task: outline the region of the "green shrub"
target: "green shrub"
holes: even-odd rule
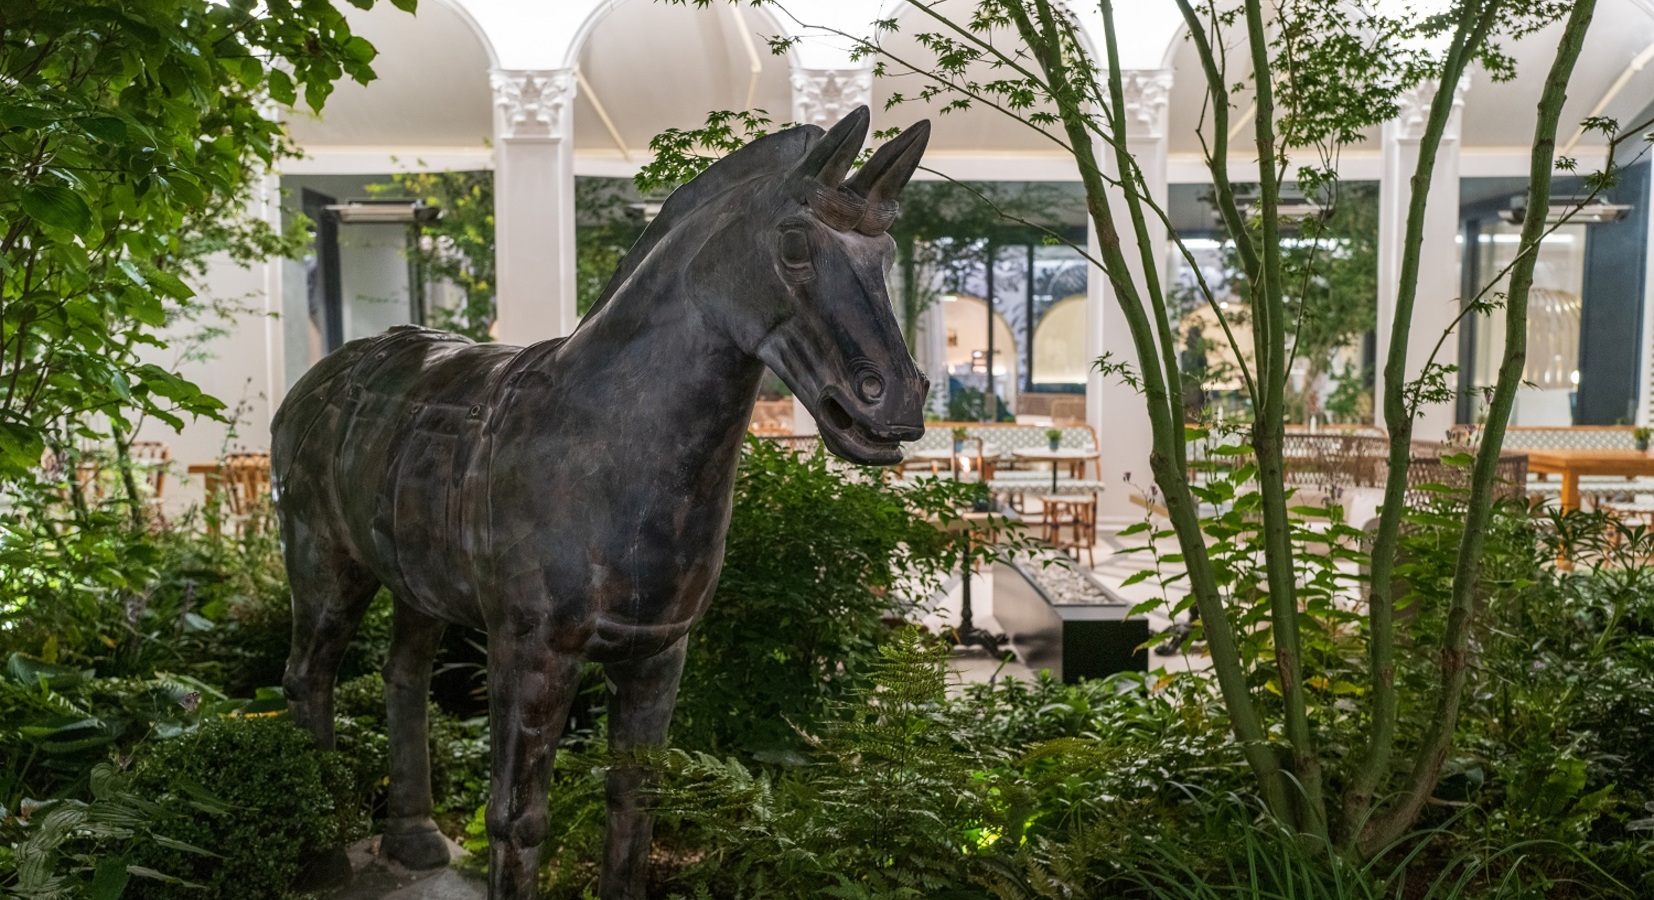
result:
[[[775,771],[749,768],[737,760],[675,750],[660,758],[665,780],[658,796],[663,813],[700,844],[694,849],[698,861],[682,873],[676,886],[698,897],[792,897],[811,896],[913,898],[987,896],[971,882],[982,856],[1001,840],[1015,846],[1027,811],[1024,797],[1010,780],[993,777],[987,772],[1006,761],[1000,749],[975,742],[946,696],[945,651],[909,629],[881,646],[879,661],[867,667],[870,683],[845,699],[845,712],[811,740],[805,765]]]
[[[343,765],[349,768],[358,791],[351,801],[358,808],[370,810],[376,819],[383,810],[388,790],[389,743],[383,677],[375,672],[339,684],[335,691],[336,745]],[[485,800],[489,767],[489,748],[486,721],[461,722],[430,703],[427,712],[433,796],[437,812],[459,810],[467,814]]]
[[[740,465],[721,581],[707,614],[690,633],[687,664],[673,724],[674,745],[707,752],[771,752],[800,746],[794,727],[813,728],[841,701],[866,686],[881,643],[890,633],[885,619],[909,611],[915,598],[928,597],[943,574],[958,562],[951,544],[927,517],[961,502],[956,486],[940,483],[924,488],[898,490],[874,478],[836,469],[823,454],[795,455],[768,441],[750,440]]]
[[[334,759],[313,750],[310,736],[293,725],[284,715],[216,718],[189,734],[157,744],[137,763],[133,790],[180,816],[171,836],[219,855],[217,860],[166,848],[145,848],[137,857],[139,864],[206,886],[205,898],[281,898],[309,854],[338,844],[351,836],[351,810],[341,810],[335,803],[335,791],[349,791],[349,773]],[[133,884],[135,898],[174,896],[141,884]],[[222,805],[202,806],[204,796]]]

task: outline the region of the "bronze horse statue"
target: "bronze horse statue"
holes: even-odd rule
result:
[[[617,760],[607,774],[607,835],[600,886],[604,900],[642,897],[653,820],[639,793],[646,777],[626,751],[664,744],[684,662],[686,634],[706,609],[719,579],[738,459],[765,365],[778,374],[813,413],[829,450],[857,464],[888,465],[901,460],[900,442],[920,438],[927,383],[905,347],[884,284],[895,246],[887,231],[928,140],[929,122],[920,122],[880,148],[854,176],[846,178],[868,133],[869,113],[864,106],[827,131],[806,124],[759,139],[716,163],[671,196],[572,335],[523,347],[477,344],[453,335],[409,326],[350,342],[300,378],[272,421],[274,484],[294,614],[294,638],[284,680],[291,715],[324,749],[334,746],[333,692],[339,661],[378,587],[394,594],[393,636],[384,670],[391,752],[389,814],[381,849],[394,860],[423,869],[447,863],[447,849],[433,822],[425,719],[433,656],[447,622],[487,631],[492,762],[488,810],[490,896],[496,900],[535,897],[539,848],[545,838],[550,768],[585,661],[601,661],[610,686],[609,739]]]

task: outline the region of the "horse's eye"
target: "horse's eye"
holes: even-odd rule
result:
[[[791,229],[782,232],[780,240],[780,254],[783,262],[792,266],[799,266],[808,265],[811,261],[811,254],[809,240],[807,235],[804,231]]]

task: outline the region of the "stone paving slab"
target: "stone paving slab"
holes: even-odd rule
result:
[[[353,874],[351,882],[322,895],[326,900],[486,900],[487,892],[485,883],[476,876],[448,868],[419,871],[410,870],[379,855],[379,839],[374,837],[359,842],[348,848]],[[466,855],[463,849],[449,840],[450,860],[457,862]]]

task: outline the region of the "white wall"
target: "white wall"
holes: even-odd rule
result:
[[[170,512],[201,501],[203,493],[199,479],[185,476],[188,465],[213,462],[226,452],[269,450],[269,420],[285,389],[282,368],[280,323],[270,307],[276,280],[266,264],[245,268],[221,256],[210,261],[207,274],[196,285],[201,297],[245,307],[230,320],[211,316],[195,322],[175,322],[160,334],[169,345],[166,349],[150,349],[143,359],[175,372],[227,404],[228,424],[205,419],[188,421],[180,433],[158,420],[147,420],[136,434],[136,439],[163,441],[171,446],[174,472],[168,479],[164,494]],[[209,327],[228,332],[202,343],[202,330]]]

